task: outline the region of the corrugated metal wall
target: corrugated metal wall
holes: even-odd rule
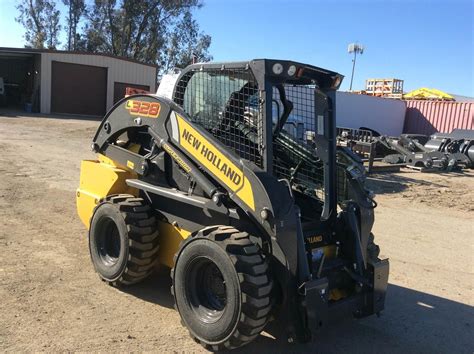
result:
[[[448,133],[455,129],[474,129],[474,103],[468,102],[450,102],[434,101],[412,100],[406,100],[406,106],[407,104],[404,128],[404,133],[415,133],[429,135],[438,132]]]
[[[57,61],[62,62],[104,67],[108,69],[107,96],[107,110],[113,106],[114,82],[121,82],[135,84],[146,85],[150,87],[152,91],[156,90],[156,68],[151,66],[118,59],[105,56],[67,53],[52,53],[46,52],[41,54],[42,59],[41,64],[41,112],[46,114],[50,113],[51,107],[51,79],[52,61]],[[94,83],[94,78],[90,77],[92,86]]]

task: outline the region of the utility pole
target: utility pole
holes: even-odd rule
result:
[[[352,61],[353,62],[351,78],[350,85],[350,89],[348,90],[352,91],[352,87],[354,74],[356,61],[357,56],[358,52],[359,54],[363,54],[365,47],[357,43],[350,43],[348,47],[348,52],[350,53],[354,53],[354,57]]]

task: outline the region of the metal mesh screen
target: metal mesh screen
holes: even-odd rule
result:
[[[293,108],[281,133],[278,138],[274,140],[274,157],[273,161],[274,173],[278,178],[287,178],[296,188],[305,193],[316,197],[324,204],[324,169],[322,161],[316,156],[312,142],[314,137],[317,132],[317,126],[315,114],[315,104],[314,87],[308,86],[295,86],[285,85],[284,88],[287,100],[293,104]],[[283,104],[278,90],[274,88],[273,95],[273,107],[272,111],[273,123],[275,124],[283,111]]]
[[[174,100],[188,113],[193,122],[199,124],[222,143],[230,148],[237,155],[263,168],[263,123],[265,119],[263,112],[264,97],[260,97],[257,83],[251,72],[245,69],[212,69],[206,68],[205,72],[199,70],[188,72],[177,84]],[[320,111],[319,104],[324,104],[315,93],[314,85],[284,85],[283,89],[287,101],[291,101],[292,109],[280,134],[273,141],[273,172],[276,177],[289,180],[295,189],[314,197],[324,204],[324,164],[315,152],[314,139],[317,134],[323,134],[320,120],[315,114]],[[276,87],[273,89],[271,118],[274,128],[284,111],[284,103],[280,92]],[[338,200],[346,200],[347,190],[344,168],[338,165],[337,174]]]
[[[218,69],[212,70],[206,69],[206,71],[192,71],[178,82],[175,94],[175,101],[182,106],[194,122],[202,126],[222,143],[232,149],[238,156],[251,162],[262,168],[263,163],[261,147],[263,146],[263,128],[262,105],[256,80],[248,69]]]

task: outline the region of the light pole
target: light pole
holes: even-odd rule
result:
[[[364,50],[364,46],[361,45],[357,43],[350,43],[348,47],[348,52],[350,53],[354,53],[354,57],[352,61],[353,63],[351,78],[350,85],[350,91],[352,91],[352,87],[354,74],[356,61],[357,54],[363,54]]]

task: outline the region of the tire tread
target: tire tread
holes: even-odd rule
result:
[[[241,312],[238,324],[231,335],[221,343],[209,343],[197,337],[190,331],[191,337],[205,348],[214,351],[234,349],[243,346],[256,338],[266,325],[270,318],[272,288],[273,284],[270,276],[268,266],[258,246],[251,241],[248,233],[240,231],[231,226],[211,226],[203,229],[187,239],[183,240],[178,251],[175,255],[174,260],[175,265],[179,258],[180,251],[195,238],[206,238],[215,242],[226,251],[236,270],[240,282],[241,296]],[[173,278],[171,293],[175,298],[174,283]],[[171,277],[174,278],[174,267],[171,271]]]
[[[117,207],[121,214],[127,226],[129,241],[129,253],[126,266],[123,272],[118,279],[112,280],[102,279],[113,286],[118,287],[124,285],[129,285],[137,283],[148,277],[154,270],[158,260],[157,255],[159,248],[159,234],[157,230],[157,222],[151,207],[141,198],[126,194],[120,194],[105,197],[98,206],[104,203],[110,203]]]

